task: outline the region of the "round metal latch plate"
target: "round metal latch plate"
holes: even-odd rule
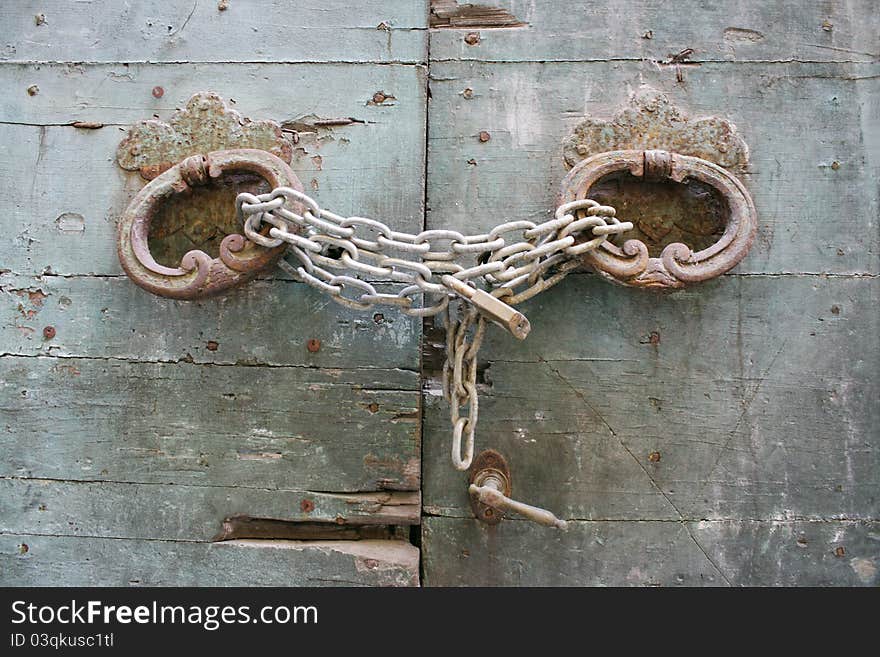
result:
[[[499,452],[489,449],[478,454],[474,459],[470,469],[469,484],[483,485],[487,478],[493,477],[504,483],[502,492],[507,498],[512,495],[510,470],[506,460]],[[480,502],[473,496],[469,496],[472,511],[477,519],[491,525],[498,524],[504,517],[500,511]]]

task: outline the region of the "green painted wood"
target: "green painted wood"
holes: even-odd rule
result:
[[[419,401],[413,372],[401,370],[332,370],[303,367],[261,367],[135,362],[113,359],[1,357],[3,418],[1,475],[6,476],[172,484],[250,486],[259,488],[343,492],[419,489],[420,468]]]
[[[667,93],[672,101],[697,116],[720,114],[736,123],[751,149],[751,165],[743,178],[757,206],[759,230],[754,246],[735,271],[742,273],[878,273],[880,194],[875,181],[880,173],[880,143],[876,128],[880,120],[880,64],[750,63],[708,63],[685,71],[685,84],[677,83],[674,71],[659,69],[649,62],[500,64],[467,62],[444,62],[431,65],[430,145],[427,224],[432,228],[445,227],[478,232],[496,224],[501,218],[540,221],[549,218],[564,174],[561,141],[586,114],[609,119],[642,83]],[[478,133],[485,130],[492,138],[480,143]],[[474,91],[470,100],[461,94],[467,87]]]
[[[19,535],[0,535],[0,571],[3,583],[24,586],[68,585],[77,586],[418,586],[419,549],[403,541],[368,540],[362,541],[263,541],[243,540],[209,544],[166,541]]]
[[[155,116],[165,120],[195,91],[215,91],[247,117],[277,119],[295,142],[291,166],[322,204],[341,213],[375,216],[411,232],[423,227],[424,195],[427,11],[424,3],[288,3],[233,0],[223,12],[213,3],[172,2],[121,7],[106,0],[75,4],[49,1],[0,7],[0,23],[11,28],[0,47],[0,87],[10,92],[0,112],[0,178],[13,193],[0,200],[0,224],[12,238],[0,250],[0,358],[2,445],[0,496],[3,584],[282,585],[418,585],[418,549],[407,543],[373,537],[406,535],[393,527],[418,524],[420,475],[419,322],[398,314],[354,313],[272,271],[227,296],[192,304],[151,297],[124,278],[115,253],[116,221],[144,180],[117,167],[114,154],[128,124]],[[258,519],[260,535],[321,540],[208,543],[228,536],[241,517]],[[351,119],[347,125],[315,127],[320,119]],[[317,352],[306,349],[308,340],[321,341]]]
[[[320,64],[282,65],[265,64],[157,65],[58,65],[0,64],[0,88],[22,90],[0,108],[0,139],[9,149],[0,162],[0,176],[15,193],[0,200],[0,225],[11,234],[14,246],[3,251],[0,267],[24,274],[40,273],[122,275],[115,251],[115,223],[143,182],[139,175],[122,171],[115,163],[116,148],[128,124],[157,115],[165,120],[193,93],[209,89],[236,101],[235,108],[251,118],[272,118],[301,130],[292,161],[293,169],[321,204],[337,212],[382,218],[403,231],[419,231],[423,221],[423,176],[425,153],[425,76],[423,67]],[[352,117],[359,122],[350,125],[315,129],[308,124],[316,118]],[[100,122],[104,128],[88,131],[67,125],[76,121]],[[379,105],[371,102],[376,90],[395,97]],[[151,96],[156,85],[166,89],[161,100]],[[31,98],[24,90],[35,83],[41,91]],[[399,178],[407,184],[387,184]]]
[[[775,521],[685,522],[575,522],[567,532],[555,532],[525,521],[506,521],[492,529],[472,519],[427,517],[423,525],[424,586],[744,586],[877,586],[880,582],[880,558],[876,547],[880,529],[879,522],[852,522],[831,520],[820,522]]]
[[[58,0],[18,1],[0,6],[0,23],[7,29],[0,52],[0,60],[77,61],[158,61],[162,62],[203,61],[227,62],[252,61],[290,62],[343,61],[350,62],[425,61],[425,27],[427,12],[424,3],[407,0],[368,0],[344,6],[320,0],[292,3],[281,0],[227,0],[225,10],[218,9],[219,1],[197,2],[174,0],[153,4],[137,2],[120,6],[115,0],[92,0],[87,4]]]
[[[495,448],[507,457],[512,471],[514,497],[548,508],[570,520],[738,519],[771,520],[840,518],[874,520],[880,518],[880,452],[875,440],[880,422],[880,355],[878,351],[880,286],[879,278],[728,276],[695,289],[659,296],[613,286],[595,276],[577,275],[521,306],[534,328],[522,343],[493,330],[479,357],[485,367],[476,449]],[[470,518],[464,475],[449,467],[448,409],[434,380],[425,401],[425,508],[428,513]]]
[[[728,3],[711,3],[695,0],[678,1],[673,8],[662,0],[631,0],[627,2],[583,2],[579,0],[556,0],[552,2],[528,2],[524,0],[494,0],[481,4],[506,10],[509,17],[525,26],[500,29],[481,29],[484,25],[469,23],[459,29],[435,29],[431,35],[431,61],[459,60],[506,61],[598,61],[610,63],[620,60],[652,60],[663,61],[687,48],[694,49],[693,59],[703,61],[789,61],[872,61],[880,57],[875,20],[876,4],[871,0],[837,0],[833,2],[811,3],[792,1],[770,3],[755,1]],[[481,39],[477,45],[469,45],[463,38],[475,30]],[[469,3],[432,0],[431,6]]]
[[[750,146],[751,164],[742,176],[758,207],[759,233],[752,252],[729,276],[666,296],[612,286],[592,275],[577,275],[521,306],[533,328],[522,344],[493,329],[481,354],[482,379],[477,449],[497,448],[511,464],[514,498],[548,508],[572,522],[566,534],[510,518],[493,530],[473,520],[466,492],[467,476],[450,468],[448,408],[441,398],[437,372],[429,371],[425,398],[423,570],[426,585],[877,585],[880,451],[878,322],[880,130],[878,16],[869,2],[841,0],[810,8],[798,3],[685,4],[670,12],[668,3],[529,3],[501,0],[489,4],[525,26],[484,30],[479,22],[431,30],[427,226],[478,232],[506,219],[549,219],[564,170],[560,141],[587,115],[609,119],[642,84],[658,89],[693,116],[720,115],[733,121]],[[691,64],[672,66],[671,56],[689,47]],[[464,41],[470,32],[478,32],[478,44]],[[480,8],[493,21],[500,14]]]
[[[189,361],[225,365],[322,367],[348,369],[376,369],[375,381],[385,380],[384,369],[403,369],[411,372],[392,372],[388,380],[417,392],[418,342],[421,330],[421,321],[387,309],[364,312],[344,307],[307,286],[287,280],[256,280],[223,296],[196,302],[178,301],[157,297],[132,284],[126,277],[77,277],[45,276],[37,278],[0,273],[0,339],[4,354],[123,359],[139,361]],[[313,339],[321,341],[317,352],[309,352],[307,342]],[[42,328],[54,326],[56,336],[46,340]]]
[[[101,481],[91,482],[0,478],[0,534],[31,533],[58,536],[83,536],[153,540],[211,541],[221,535],[224,521],[230,518],[245,517],[285,521],[290,523],[321,522],[337,525],[411,525],[419,523],[419,492],[389,492],[334,494],[303,490],[297,491],[257,488],[247,482],[237,485],[191,485],[137,484]]]

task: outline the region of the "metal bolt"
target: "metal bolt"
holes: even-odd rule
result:
[[[225,11],[229,6],[229,0],[219,0],[217,7],[218,11]]]
[[[373,95],[372,100],[375,104],[379,104],[383,103],[386,99],[386,95],[381,91],[378,91]]]
[[[833,29],[833,24],[830,20],[826,19],[825,19],[821,25],[822,30],[827,32],[831,32]]]
[[[476,32],[472,32],[467,34],[464,38],[465,43],[469,45],[476,45],[480,43],[480,34]]]
[[[306,345],[309,352],[314,353],[319,351],[321,347],[321,341],[313,338],[308,340]]]
[[[303,499],[300,506],[301,510],[305,513],[310,513],[314,510],[315,506],[314,502],[309,499]]]
[[[163,97],[164,95],[164,91],[163,87],[159,86],[155,86],[152,90],[152,94],[154,98],[158,99]]]
[[[479,140],[479,141],[484,143],[489,141],[491,137],[489,133],[486,131],[481,131],[478,136]]]
[[[206,348],[210,351],[215,351],[219,348],[219,344],[218,342],[213,340],[209,340],[206,345]]]
[[[50,325],[43,328],[43,335],[44,339],[49,340],[53,339],[56,335],[57,331],[56,331],[55,327]]]
[[[468,87],[463,90],[462,95],[465,99],[469,99],[473,98],[473,89],[472,89]]]
[[[35,84],[33,85],[32,85],[27,88],[27,92],[29,96],[35,96],[39,91],[39,87]]]
[[[385,322],[385,318],[383,313],[375,313],[373,316],[373,320],[376,324],[380,324]]]

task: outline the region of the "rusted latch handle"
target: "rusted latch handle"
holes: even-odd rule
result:
[[[472,484],[468,487],[470,494],[476,496],[480,502],[503,512],[508,511],[517,513],[532,521],[542,525],[559,529],[567,529],[567,522],[556,517],[552,512],[508,498],[499,490],[503,484],[495,477],[488,477],[483,487]]]
[[[510,498],[511,490],[511,472],[506,460],[499,452],[490,449],[482,452],[477,456],[472,467],[468,491],[471,498],[471,505],[477,518],[488,524],[498,524],[506,511],[516,513],[537,524],[563,530],[567,529],[567,523],[548,510],[533,506]]]

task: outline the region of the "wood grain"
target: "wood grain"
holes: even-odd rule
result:
[[[759,231],[753,248],[736,269],[736,273],[878,273],[880,194],[875,181],[880,173],[880,151],[876,127],[880,122],[880,64],[706,63],[685,72],[685,84],[678,84],[673,70],[659,69],[649,63],[516,63],[443,62],[432,65],[427,225],[478,232],[497,224],[500,218],[542,221],[549,218],[564,174],[561,141],[586,114],[609,119],[642,83],[659,90],[695,116],[721,114],[736,124],[749,146],[752,164],[742,177],[757,206]],[[478,140],[479,131],[487,131],[492,138],[485,143]],[[463,90],[472,89],[472,98],[464,98]]]
[[[406,0],[370,0],[344,5],[312,0],[292,4],[283,0],[231,0],[221,12],[217,1],[203,2],[176,0],[153,4],[136,2],[122,6],[113,0],[91,0],[88,4],[51,0],[26,0],[0,6],[0,22],[6,29],[0,60],[73,61],[239,62],[244,61],[294,62],[421,62],[426,58],[425,33],[427,11],[423,3]],[[34,18],[42,14],[41,23]]]
[[[425,76],[423,67],[319,64],[287,65],[259,64],[163,65],[53,65],[0,64],[0,88],[21,90],[0,107],[0,139],[8,148],[0,163],[0,178],[17,193],[0,198],[1,224],[14,240],[0,259],[0,267],[24,274],[40,273],[122,275],[115,251],[116,220],[143,183],[139,175],[122,171],[115,163],[116,149],[128,124],[157,115],[165,120],[194,93],[207,88],[235,101],[235,109],[254,119],[269,118],[295,126],[299,134],[291,165],[309,192],[335,212],[382,218],[399,229],[417,233],[423,222],[423,175],[425,152]],[[315,118],[352,117],[355,123],[328,128],[314,127]],[[105,127],[98,129],[80,129],[69,125],[78,121],[97,122]],[[381,104],[371,103],[374,92],[381,90],[393,98]],[[159,100],[150,93],[155,86],[163,86],[166,94]],[[34,83],[42,90],[32,98],[24,90]],[[406,185],[388,185],[387,180],[406,179]]]
[[[710,522],[575,522],[565,532],[553,531],[525,521],[505,521],[492,528],[472,519],[426,518],[423,527],[424,586],[850,586],[877,586],[880,581],[880,559],[876,547],[880,522],[827,521],[823,522],[752,521]]]
[[[208,544],[151,540],[84,538],[69,536],[41,536],[8,534],[0,536],[0,568],[4,583],[14,583],[20,586],[45,586],[62,582],[71,586],[418,586],[418,548],[403,541],[370,540],[358,541],[266,541],[244,540]]]
[[[689,48],[695,50],[692,59],[702,61],[876,61],[880,54],[876,26],[876,4],[870,0],[838,0],[822,3],[744,1],[735,3],[708,3],[697,0],[682,0],[673,7],[662,0],[641,0],[594,2],[586,4],[578,0],[556,0],[552,2],[528,2],[521,0],[492,0],[488,5],[507,14],[509,22],[526,25],[490,30],[492,15],[488,15],[484,25],[472,22],[457,29],[431,30],[431,61],[597,61],[609,63],[621,60],[641,60],[668,61],[670,56]],[[479,43],[471,46],[463,38],[473,31],[479,32]],[[448,0],[436,0],[431,4],[446,5]]]
[[[521,306],[534,328],[523,343],[494,330],[480,354],[483,375],[476,449],[494,448],[506,456],[512,471],[514,497],[548,508],[565,518],[590,520],[723,519],[785,520],[842,518],[872,520],[880,519],[880,453],[875,442],[880,419],[877,336],[880,328],[876,307],[880,299],[880,278],[851,278],[728,276],[695,289],[659,296],[613,286],[593,275],[571,276],[558,286]],[[433,384],[425,400],[425,509],[431,513],[468,518],[471,514],[463,476],[449,467],[448,409]]]

